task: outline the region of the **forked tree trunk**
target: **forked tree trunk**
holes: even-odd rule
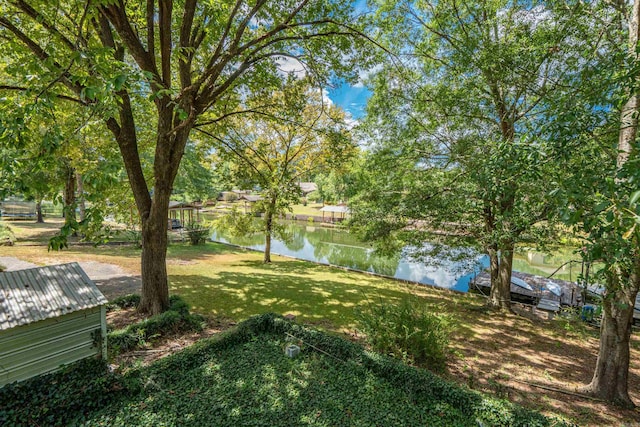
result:
[[[494,256],[495,260],[499,258],[496,281],[491,283],[491,290],[488,304],[491,308],[502,311],[511,312],[511,294],[510,292],[514,244],[510,243],[501,248],[499,256]],[[494,273],[492,270],[492,279],[494,279]]]
[[[591,382],[583,391],[588,394],[598,397],[625,407],[633,407],[634,405],[628,393],[628,371],[630,359],[630,340],[635,300],[638,290],[639,283],[629,285],[619,283],[617,277],[610,280],[607,287],[612,291],[605,295],[603,302],[603,314],[599,350],[595,371]]]
[[[173,126],[172,120],[173,112],[169,100],[162,98],[156,99],[158,111],[157,140],[154,161],[154,186],[150,191],[147,186],[138,152],[136,131],[129,96],[124,92],[120,92],[122,103],[120,114],[122,126],[114,121],[107,122],[115,136],[121,151],[141,222],[142,247],[141,262],[142,290],[139,311],[153,315],[161,313],[169,308],[169,294],[166,264],[168,208],[173,184],[193,122],[185,123],[178,132],[172,132]]]

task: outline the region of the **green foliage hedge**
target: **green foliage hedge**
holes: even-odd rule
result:
[[[199,315],[190,313],[188,304],[179,296],[173,294],[170,298],[170,308],[165,312],[119,330],[110,331],[107,335],[108,348],[111,355],[130,350],[142,346],[149,341],[161,336],[172,334],[201,330],[204,319]],[[110,303],[110,309],[117,307],[124,308],[137,306],[140,301],[140,297],[136,295],[130,295],[116,299]]]
[[[208,240],[211,235],[211,228],[198,223],[193,222],[185,225],[185,231],[187,235],[189,241],[191,245],[200,245],[204,244]]]
[[[443,372],[446,366],[446,357],[449,340],[450,324],[448,317],[432,312],[430,308],[414,298],[405,298],[399,303],[389,303],[382,301],[376,304],[371,303],[358,313],[358,322],[372,348],[382,353],[392,355],[408,362],[423,365],[436,372]]]
[[[107,425],[111,426],[200,425],[220,426],[237,425],[271,426],[332,425],[529,426],[559,426],[565,423],[449,383],[428,371],[410,367],[393,358],[365,351],[361,346],[338,337],[293,324],[276,315],[268,314],[250,318],[233,329],[210,339],[203,340],[184,350],[146,367],[133,369],[125,374],[110,374],[95,361],[83,362],[62,372],[0,389],[0,425]],[[292,340],[303,349],[298,358],[290,359],[284,355],[284,349]]]

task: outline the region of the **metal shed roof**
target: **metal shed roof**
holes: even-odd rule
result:
[[[343,205],[326,205],[319,210],[325,212],[345,213],[349,213],[350,211],[348,207]]]
[[[107,300],[92,281],[77,263],[69,263],[0,273],[0,331],[31,323],[106,304]]]
[[[262,196],[258,195],[241,195],[239,198],[239,200],[245,200],[249,202],[255,202],[259,201],[263,199]]]

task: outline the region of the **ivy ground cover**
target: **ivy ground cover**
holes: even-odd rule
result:
[[[206,340],[144,368],[133,369],[125,373],[109,373],[101,363],[83,362],[62,372],[0,389],[0,425],[167,426],[292,426],[309,425],[324,426],[343,425],[356,426],[417,425],[444,426],[511,425],[544,426],[558,423],[533,412],[451,384],[425,371],[409,367],[391,359],[365,352],[360,346],[337,337],[292,324],[276,316],[268,314],[251,318],[234,329],[218,337]],[[301,355],[293,359],[286,356],[283,348],[293,341],[302,347]]]

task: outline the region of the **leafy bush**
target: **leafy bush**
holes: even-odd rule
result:
[[[120,308],[121,309],[136,307],[140,304],[141,297],[137,294],[129,294],[116,298],[107,304],[107,311],[109,311]]]
[[[211,235],[211,228],[198,223],[192,222],[186,225],[185,230],[191,245],[197,245],[204,244]]]
[[[447,348],[449,340],[450,324],[447,316],[431,313],[427,307],[413,299],[406,298],[399,303],[390,303],[382,301],[378,304],[369,303],[367,309],[359,311],[357,319],[362,330],[366,335],[369,342],[376,351],[395,356],[407,361],[425,365],[433,371],[443,371],[445,367]]]
[[[128,351],[138,347],[143,347],[148,342],[161,336],[192,331],[198,331],[202,329],[203,317],[199,315],[190,313],[188,304],[178,296],[176,295],[170,297],[170,308],[166,311],[137,323],[130,325],[123,329],[112,331],[108,333],[108,346],[111,356],[124,351]],[[136,296],[127,296],[120,299],[119,303],[125,306],[136,301]],[[139,304],[139,297],[137,297],[137,302],[135,305]]]
[[[322,197],[319,191],[315,190],[317,191],[313,191],[308,194],[307,193],[306,200],[307,200],[311,202],[317,203],[321,201],[322,199]]]
[[[6,225],[0,224],[0,246],[13,246],[14,244],[16,239],[14,234],[10,227]]]
[[[133,244],[138,249],[142,248],[142,232],[138,230],[134,229],[130,229],[125,231],[123,237],[124,235],[125,240]]]

